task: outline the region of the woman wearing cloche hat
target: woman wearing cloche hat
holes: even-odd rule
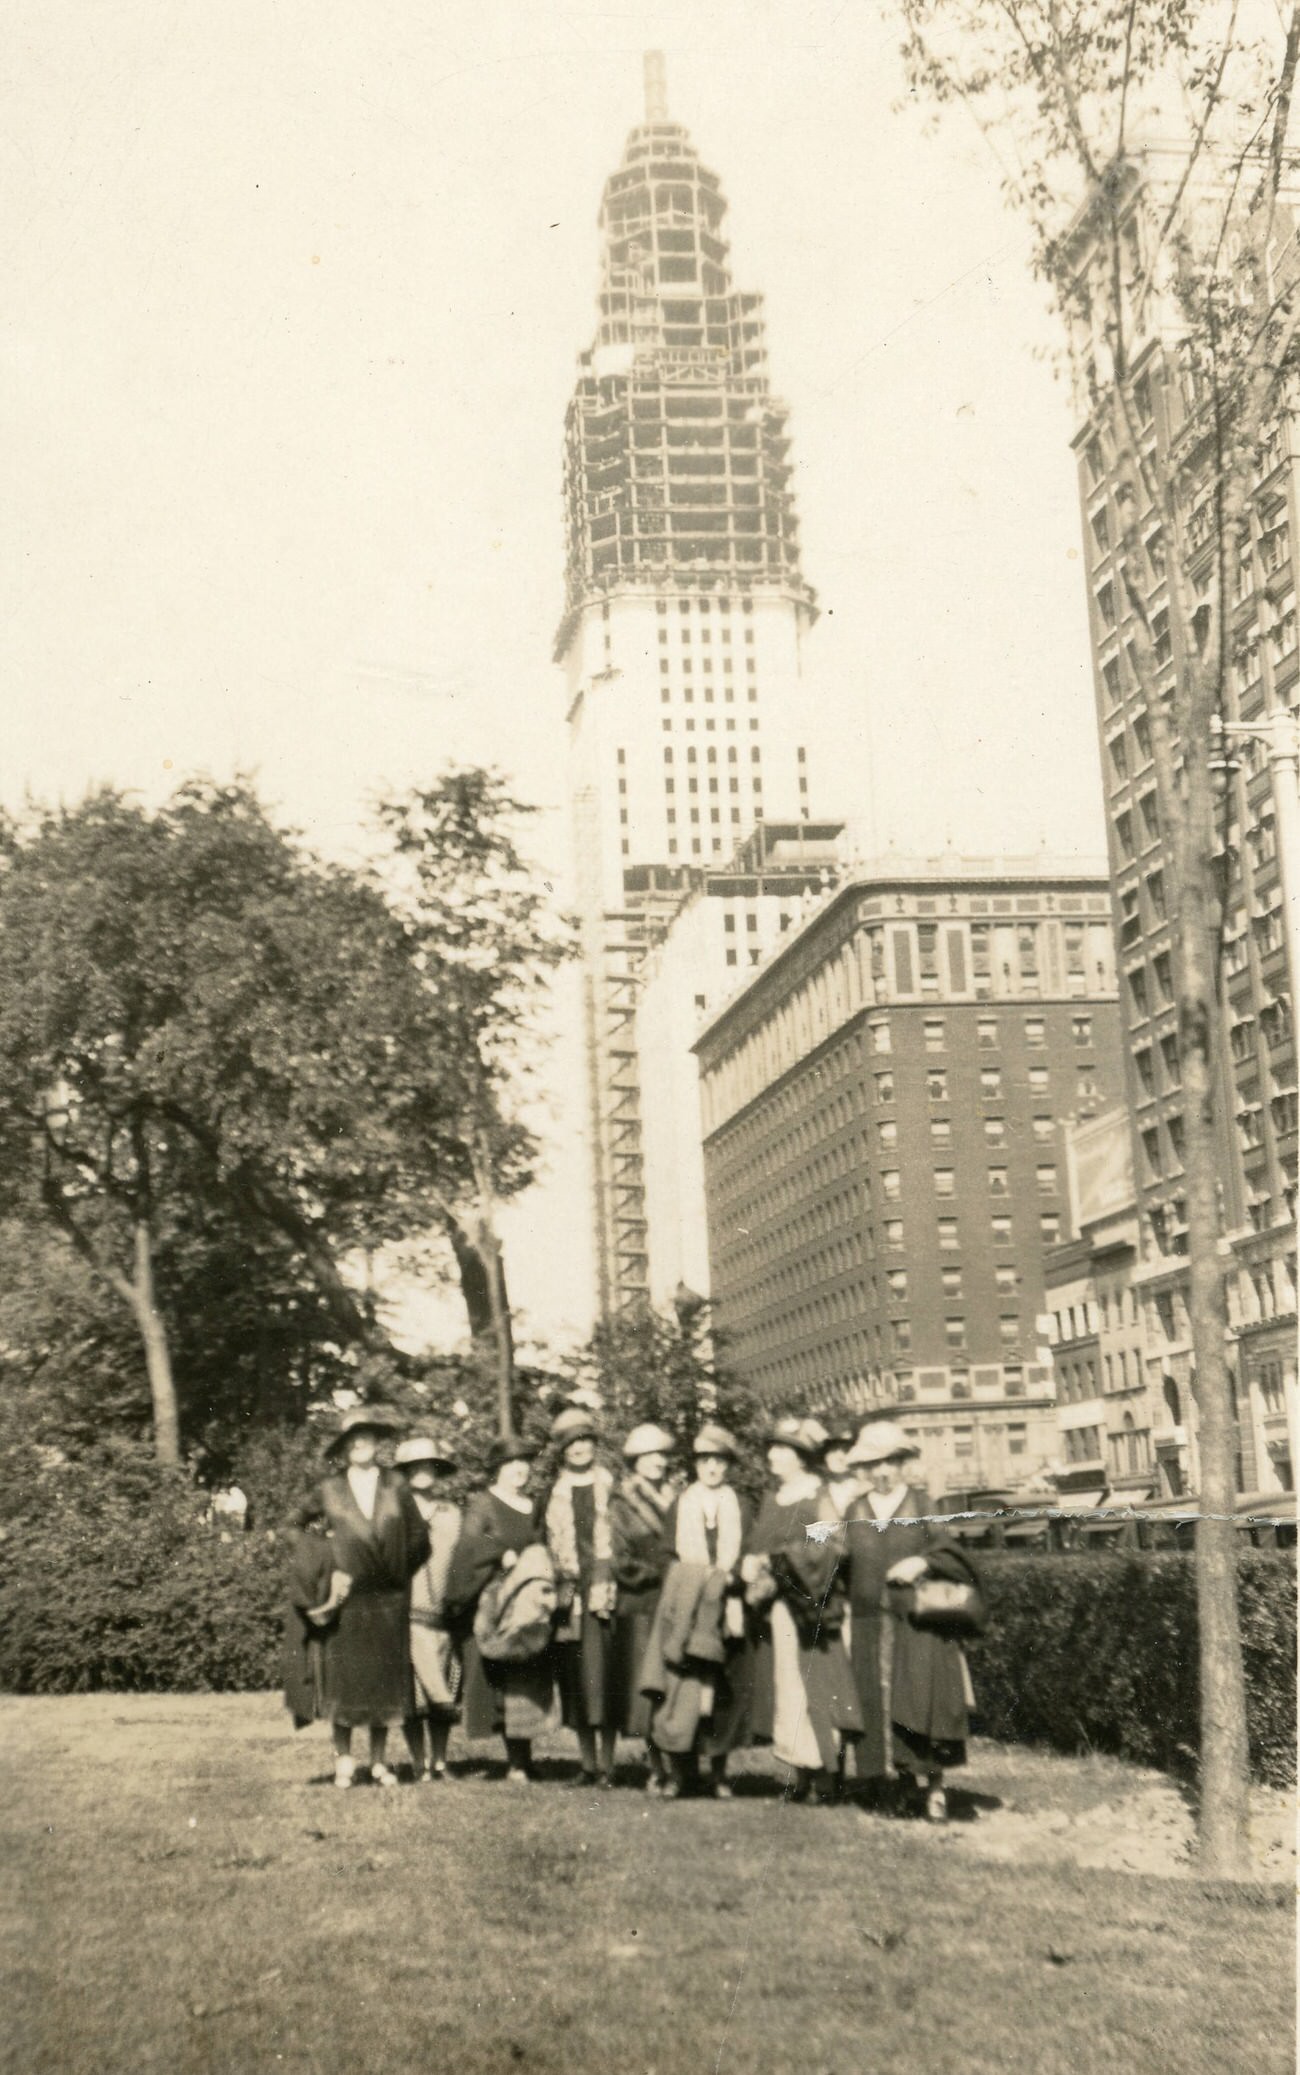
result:
[[[593,1415],[579,1404],[564,1408],[552,1423],[551,1439],[561,1452],[561,1464],[545,1512],[546,1539],[555,1566],[562,1618],[556,1628],[554,1655],[564,1724],[577,1734],[581,1766],[576,1785],[610,1787],[619,1711],[612,1632],[616,1595],[610,1515],[613,1474],[595,1459],[599,1430]]]
[[[861,1734],[861,1714],[842,1635],[844,1600],[841,1576],[843,1553],[838,1520],[818,1468],[828,1435],[815,1419],[791,1417],[777,1421],[768,1436],[768,1465],[775,1487],[763,1500],[742,1569],[759,1634],[755,1658],[754,1737],[771,1743],[777,1757],[792,1769],[795,1795],[826,1802],[834,1798],[847,1744]]]
[[[470,1632],[481,1600],[513,1571],[527,1551],[534,1554],[544,1545],[544,1531],[528,1489],[539,1448],[525,1439],[509,1435],[493,1443],[488,1460],[489,1487],[469,1500],[449,1569],[445,1611],[454,1633],[463,1637],[465,1733],[472,1741],[503,1734],[507,1758],[507,1780],[520,1784],[531,1779],[532,1739],[547,1727],[554,1685],[548,1651],[544,1648],[525,1658],[486,1660]]]
[[[667,1775],[661,1757],[649,1741],[650,1707],[639,1686],[639,1672],[670,1554],[665,1543],[665,1517],[674,1497],[668,1470],[677,1445],[673,1433],[653,1422],[642,1422],[628,1433],[622,1447],[625,1469],[608,1502],[612,1573],[617,1592],[612,1628],[612,1671],[616,1701],[615,1727],[621,1734],[646,1740],[650,1759],[649,1789],[656,1792]]]
[[[377,1462],[378,1442],[393,1429],[393,1416],[380,1406],[358,1406],[346,1411],[326,1452],[334,1468],[307,1501],[303,1513],[324,1519],[332,1551],[334,1583],[329,1600],[311,1613],[325,1631],[325,1684],[335,1749],[335,1784],[343,1788],[353,1784],[352,1733],[356,1725],[369,1728],[370,1778],[386,1787],[397,1782],[385,1761],[388,1729],[404,1720],[409,1703],[409,1644],[408,1621],[410,1578],[429,1556],[429,1532],[405,1481]]]
[[[867,1478],[866,1490],[848,1509],[847,1528],[852,1663],[865,1729],[857,1753],[857,1771],[875,1801],[886,1797],[892,1765],[919,1792],[923,1780],[925,1811],[931,1820],[944,1821],[947,1811],[943,1771],[965,1761],[970,1683],[964,1655],[956,1638],[916,1627],[905,1615],[898,1590],[929,1571],[957,1582],[979,1582],[957,1542],[933,1531],[926,1520],[931,1508],[926,1494],[908,1483],[907,1472],[919,1453],[916,1444],[893,1422],[879,1419],[864,1426],[847,1460]]]
[[[452,1725],[458,1717],[462,1671],[460,1653],[446,1620],[447,1579],[461,1524],[460,1508],[442,1495],[442,1488],[456,1470],[455,1451],[441,1439],[420,1435],[400,1442],[394,1455],[395,1467],[403,1474],[429,1532],[431,1553],[412,1579],[410,1609],[411,1706],[403,1726],[416,1781],[449,1782],[453,1776],[447,1772],[446,1755]]]
[[[704,1423],[692,1442],[694,1476],[669,1510],[664,1535],[673,1560],[665,1578],[659,1613],[642,1665],[641,1688],[654,1696],[650,1734],[666,1773],[664,1792],[673,1797],[701,1786],[716,1798],[731,1797],[725,1774],[729,1753],[745,1741],[748,1729],[752,1660],[747,1637],[739,1570],[751,1521],[750,1508],[729,1481],[740,1453],[734,1435],[717,1421]],[[681,1613],[696,1591],[709,1620],[693,1623],[692,1650],[679,1658],[660,1632],[666,1616]]]

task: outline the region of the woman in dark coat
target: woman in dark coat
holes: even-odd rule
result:
[[[507,1780],[524,1784],[532,1778],[532,1741],[548,1725],[554,1680],[548,1651],[521,1661],[485,1661],[471,1635],[476,1606],[486,1588],[513,1567],[523,1552],[544,1543],[544,1531],[527,1490],[538,1449],[529,1442],[509,1437],[495,1444],[489,1460],[490,1486],[468,1501],[449,1570],[444,1605],[450,1627],[463,1638],[464,1668],[463,1696],[465,1733],[472,1741],[502,1734],[507,1754]]]
[[[622,1451],[628,1469],[610,1497],[608,1509],[612,1572],[617,1595],[612,1630],[612,1671],[616,1700],[615,1729],[647,1741],[651,1769],[647,1787],[655,1792],[666,1776],[662,1758],[649,1739],[650,1705],[639,1684],[640,1669],[669,1556],[665,1541],[665,1517],[673,1500],[668,1478],[669,1458],[676,1446],[673,1435],[653,1423],[642,1423],[629,1432]]]
[[[843,1639],[842,1541],[834,1508],[815,1468],[827,1437],[816,1421],[785,1419],[771,1431],[767,1462],[777,1488],[764,1498],[741,1569],[758,1623],[751,1731],[756,1741],[771,1742],[777,1757],[793,1770],[795,1795],[825,1802],[834,1800],[846,1744],[861,1734],[862,1717]],[[828,1530],[822,1537],[807,1534],[817,1524]]]
[[[284,1699],[297,1730],[329,1716],[325,1676],[325,1637],[336,1609],[330,1598],[333,1580],[333,1555],[323,1511],[313,1512],[301,1511],[291,1547],[284,1635]]]
[[[943,1772],[964,1763],[971,1690],[964,1652],[956,1638],[918,1627],[907,1617],[905,1587],[927,1572],[958,1582],[979,1582],[958,1544],[933,1532],[927,1521],[929,1498],[906,1483],[906,1464],[919,1453],[899,1427],[883,1420],[864,1427],[848,1460],[869,1478],[868,1489],[848,1508],[847,1525],[852,1667],[864,1721],[864,1735],[858,1747],[858,1772],[879,1800],[886,1793],[891,1765],[910,1782],[932,1821],[947,1819]]]
[[[580,1756],[579,1786],[610,1787],[620,1704],[613,1640],[613,1617],[616,1600],[609,1510],[614,1481],[610,1472],[596,1461],[598,1429],[592,1416],[579,1407],[569,1407],[555,1418],[551,1439],[562,1449],[562,1466],[549,1495],[545,1515],[546,1538],[555,1568],[561,1608],[553,1652],[564,1724],[577,1734]]]
[[[395,1785],[396,1776],[385,1762],[388,1730],[406,1717],[409,1691],[409,1591],[411,1578],[430,1552],[427,1530],[405,1482],[377,1462],[377,1442],[390,1426],[385,1414],[361,1406],[346,1413],[327,1454],[341,1465],[319,1485],[303,1509],[304,1516],[322,1512],[327,1523],[339,1604],[325,1636],[324,1665],[325,1698],[333,1728],[336,1786],[351,1787],[356,1773],[350,1747],[355,1726],[369,1728],[370,1777],[379,1785]]]

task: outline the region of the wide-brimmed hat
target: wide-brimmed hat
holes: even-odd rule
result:
[[[489,1451],[487,1466],[489,1473],[493,1474],[510,1461],[534,1461],[540,1452],[538,1444],[518,1436],[507,1436],[494,1440]]]
[[[396,1467],[409,1468],[421,1463],[437,1463],[449,1468],[455,1468],[457,1463],[456,1455],[449,1445],[437,1437],[417,1436],[404,1440],[398,1444],[393,1458]]]
[[[894,1422],[883,1420],[869,1423],[863,1427],[849,1454],[848,1463],[863,1466],[886,1461],[896,1457],[920,1455],[919,1446]]]
[[[786,1417],[778,1420],[770,1427],[766,1436],[767,1446],[780,1445],[791,1447],[807,1460],[813,1460],[821,1454],[829,1437],[820,1422],[811,1418]]]
[[[653,1422],[646,1422],[638,1425],[631,1430],[623,1443],[622,1454],[628,1461],[634,1461],[645,1455],[660,1453],[672,1453],[676,1447],[675,1437],[664,1428]]]
[[[859,1430],[859,1423],[844,1413],[833,1410],[822,1414],[818,1423],[823,1427],[826,1437],[822,1445],[824,1453],[837,1446],[848,1447],[852,1445]]]
[[[739,1454],[738,1444],[729,1430],[717,1423],[706,1423],[701,1427],[692,1444],[692,1452],[694,1456],[708,1455],[736,1459]]]
[[[551,1425],[551,1441],[562,1448],[579,1439],[599,1439],[599,1429],[593,1415],[582,1407],[572,1406],[561,1411]]]
[[[380,1435],[391,1435],[398,1422],[388,1408],[378,1405],[349,1407],[342,1415],[338,1431],[326,1444],[325,1452],[328,1457],[336,1454],[350,1437],[359,1432],[367,1431]]]

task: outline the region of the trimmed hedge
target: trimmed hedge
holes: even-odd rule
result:
[[[203,1518],[208,1500],[180,1474],[121,1460],[70,1463],[32,1480],[21,1518],[10,1517],[0,1532],[0,1689],[20,1693],[261,1690],[279,1684],[285,1554],[282,1542],[262,1531],[226,1534]]]
[[[1007,1741],[1044,1744],[1072,1754],[1094,1748],[1178,1774],[1194,1770],[1199,1746],[1195,1565],[1189,1554],[1083,1554],[1063,1556],[992,1556],[981,1563],[990,1603],[990,1629],[969,1651],[980,1730]],[[1294,1559],[1287,1553],[1243,1551],[1238,1570],[1252,1770],[1271,1785],[1292,1785],[1296,1778],[1296,1575]]]
[[[225,1533],[204,1518],[208,1499],[180,1473],[160,1471],[144,1451],[121,1448],[50,1467],[28,1446],[3,1451],[0,1575],[0,1690],[21,1693],[266,1690],[280,1684],[285,1543],[265,1529],[282,1520],[318,1458],[309,1443],[295,1440],[253,1464],[244,1479],[258,1523],[250,1533]],[[988,1557],[981,1564],[992,1610],[988,1634],[969,1647],[979,1728],[991,1736],[1074,1752],[1098,1749],[1176,1773],[1194,1769],[1198,1742],[1195,1575],[1189,1555],[1135,1554]],[[1252,1764],[1258,1778],[1290,1786],[1296,1778],[1296,1576],[1293,1556],[1252,1550],[1238,1559]]]

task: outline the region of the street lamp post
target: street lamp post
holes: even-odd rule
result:
[[[1212,725],[1217,743],[1228,737],[1246,737],[1268,743],[1268,758],[1272,773],[1279,861],[1287,929],[1292,1003],[1300,997],[1300,717],[1280,709],[1253,722],[1225,722],[1215,717]]]

